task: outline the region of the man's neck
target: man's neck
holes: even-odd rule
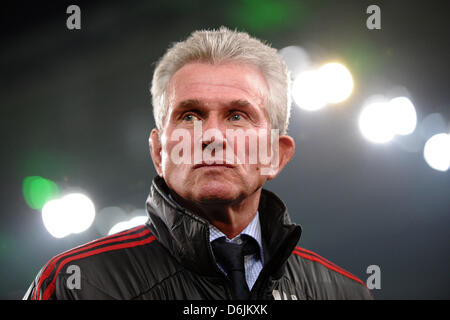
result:
[[[213,225],[226,235],[230,239],[231,239],[240,234],[254,218],[258,209],[261,192],[261,188],[249,196],[231,203],[216,202],[196,203],[183,199],[174,193],[173,196],[175,200],[185,208],[206,219]]]

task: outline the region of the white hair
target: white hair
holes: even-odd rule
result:
[[[263,74],[267,83],[269,92],[265,99],[264,106],[270,122],[272,129],[278,129],[281,134],[286,134],[289,122],[291,101],[290,94],[290,75],[285,63],[277,52],[277,50],[244,32],[233,31],[221,26],[220,30],[207,30],[195,31],[184,41],[175,43],[158,62],[153,76],[151,88],[154,118],[157,128],[161,131],[168,109],[167,89],[170,80],[175,73],[185,65],[192,62],[201,62],[214,64],[234,62],[256,66]]]

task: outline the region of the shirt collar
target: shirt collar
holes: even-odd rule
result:
[[[263,254],[261,235],[261,229],[259,217],[259,212],[257,211],[255,216],[252,220],[242,232],[231,240],[227,238],[225,234],[218,229],[218,228],[211,224],[209,224],[209,234],[210,234],[209,238],[210,242],[211,242],[221,237],[226,237],[227,241],[236,242],[240,242],[240,235],[244,234],[251,237],[257,241],[260,251],[262,258]],[[173,198],[169,193],[169,197],[180,209],[181,207]]]
[[[218,229],[218,228],[211,224],[209,224],[209,228],[210,234],[209,238],[210,242],[211,242],[221,237],[225,237],[227,241],[239,243],[240,241],[240,236],[244,234],[251,237],[257,241],[260,252],[262,258],[263,257],[263,253],[261,237],[261,229],[259,217],[259,212],[257,211],[255,216],[252,220],[242,232],[231,240],[227,238],[225,234]]]
[[[210,234],[210,238],[209,236],[210,242],[211,242],[221,237],[226,237],[228,241],[230,241],[234,242],[243,234],[245,234],[255,239],[261,247],[261,230],[259,220],[259,213],[257,212],[255,216],[252,220],[242,232],[238,235],[232,239],[228,239],[225,234],[218,229],[218,228],[211,224],[209,226]]]

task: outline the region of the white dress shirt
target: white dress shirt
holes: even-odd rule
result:
[[[213,225],[209,224],[210,236],[210,242],[211,242],[221,237],[225,237],[226,241],[238,244],[242,243],[241,235],[244,234],[255,239],[258,244],[260,254],[248,255],[244,257],[245,275],[247,284],[250,290],[251,290],[263,267],[264,262],[263,258],[263,254],[261,238],[261,230],[259,218],[259,213],[257,212],[254,218],[242,232],[238,235],[232,239],[228,239],[220,230]],[[225,272],[222,267],[218,265],[221,270]]]
[[[241,233],[232,239],[228,239],[225,234],[213,225],[209,224],[210,237],[209,238],[210,242],[211,242],[221,237],[225,237],[226,241],[235,243],[239,244],[242,242],[241,235],[244,234],[251,237],[256,240],[260,251],[259,256],[258,254],[248,255],[244,257],[244,262],[246,281],[249,288],[251,290],[259,275],[263,267],[264,263],[264,258],[262,246],[261,235],[261,228],[259,218],[259,212],[257,211],[255,216],[253,219]],[[169,193],[169,197],[178,207],[182,208],[173,198]],[[225,273],[226,273],[220,265],[218,263],[218,267]]]

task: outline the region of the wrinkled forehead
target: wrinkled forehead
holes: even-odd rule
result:
[[[169,108],[175,107],[182,101],[192,100],[203,101],[210,104],[219,103],[224,104],[230,101],[246,101],[259,107],[264,108],[264,102],[268,92],[268,87],[265,79],[261,71],[255,66],[232,63],[214,65],[205,63],[194,62],[184,66],[176,72],[169,82],[168,91],[168,96]]]

